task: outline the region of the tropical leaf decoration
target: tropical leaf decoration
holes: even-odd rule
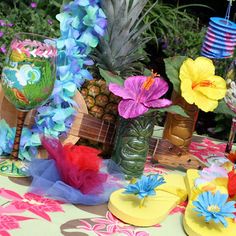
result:
[[[186,56],[174,56],[176,57],[172,57],[164,59],[165,65],[166,73],[169,79],[173,85],[173,89],[178,93],[180,94],[180,86],[179,71],[182,64],[187,58]]]

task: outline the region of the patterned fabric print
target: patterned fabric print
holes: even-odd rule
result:
[[[88,221],[84,220],[80,220],[81,225],[77,226],[77,229],[82,229],[88,231],[93,231],[96,235],[101,236],[105,236],[117,234],[117,235],[138,236],[147,236],[151,235],[147,232],[140,230],[137,227],[131,226],[122,222],[114,216],[109,212],[107,212],[105,218],[95,218],[90,220],[96,224],[91,225]],[[160,225],[156,225],[152,227],[161,227]]]
[[[145,164],[144,173],[151,174],[151,173],[155,174],[159,173],[157,174],[166,174],[171,172],[172,171],[158,164],[158,168],[155,164],[151,163],[151,158],[149,155],[149,158],[148,156]]]
[[[63,212],[63,209],[61,207],[61,202],[46,198],[30,193],[26,193],[22,196],[13,191],[2,188],[0,190],[0,196],[8,200],[7,202],[0,207],[0,236],[8,236],[12,235],[7,231],[20,228],[19,222],[22,221],[35,219],[37,218],[31,218],[18,215],[17,214],[21,214],[26,211],[29,211],[34,214],[48,221],[52,221],[51,220],[50,216],[46,213],[51,212]]]
[[[11,215],[12,216],[6,215],[0,215],[0,235],[3,236],[8,236],[12,235],[7,232],[10,230],[16,229],[20,228],[20,226],[19,222],[22,221],[33,219],[34,218],[30,218],[21,216],[17,216]]]
[[[188,201],[183,202],[181,203],[170,212],[169,215],[172,215],[178,213],[184,214],[186,208],[188,203]]]
[[[206,158],[212,156],[224,156],[224,155],[226,144],[220,143],[217,144],[217,143],[205,138],[201,143],[197,142],[192,142],[189,149],[190,153],[196,156],[201,160],[205,162],[206,162]]]

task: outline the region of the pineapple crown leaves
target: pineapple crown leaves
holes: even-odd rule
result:
[[[117,73],[123,76],[130,75],[142,69],[142,65],[141,61],[145,60],[147,56],[143,49],[145,44],[152,38],[148,37],[144,37],[143,34],[148,27],[149,27],[151,23],[143,25],[143,18],[148,13],[151,8],[143,14],[144,8],[149,0],[139,1],[141,0],[122,0],[118,1],[114,0],[103,0],[101,6],[104,12],[107,16],[108,24],[106,35],[101,41],[94,53],[94,60],[97,61],[98,66],[106,70],[112,71],[113,73]]]
[[[111,83],[115,83],[121,85],[125,84],[124,83],[124,81],[120,76],[113,74],[109,71],[104,70],[100,68],[99,69],[100,74],[105,80],[107,85],[109,85]]]
[[[100,75],[101,75],[104,80],[105,80],[107,85],[109,85],[111,83],[115,83],[119,85],[123,86],[124,82],[124,79],[120,76],[112,73],[112,72],[104,70],[105,69],[99,68]],[[146,68],[144,68],[143,72],[144,76],[150,76],[152,75],[152,71]]]

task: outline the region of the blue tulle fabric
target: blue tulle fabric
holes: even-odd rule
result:
[[[93,205],[97,205],[102,204],[107,202],[112,192],[124,186],[125,178],[118,166],[111,160],[104,160],[102,167],[100,170],[103,173],[109,174],[106,182],[102,184],[101,189],[103,189],[102,194],[84,194],[79,190],[72,187],[61,181],[61,179],[55,164],[55,161],[50,159],[35,159],[31,161],[29,172],[33,179],[30,188],[30,192],[36,193],[36,194],[48,196],[61,201],[70,203],[74,204]]]

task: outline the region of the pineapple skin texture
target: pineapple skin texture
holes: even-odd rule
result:
[[[121,99],[114,95],[109,91],[105,81],[101,79],[92,79],[94,80],[86,81],[82,87],[81,92],[82,95],[86,103],[88,110],[89,114],[90,114],[95,117],[103,120],[107,120],[114,123],[116,121],[118,114],[118,104],[120,100]]]

